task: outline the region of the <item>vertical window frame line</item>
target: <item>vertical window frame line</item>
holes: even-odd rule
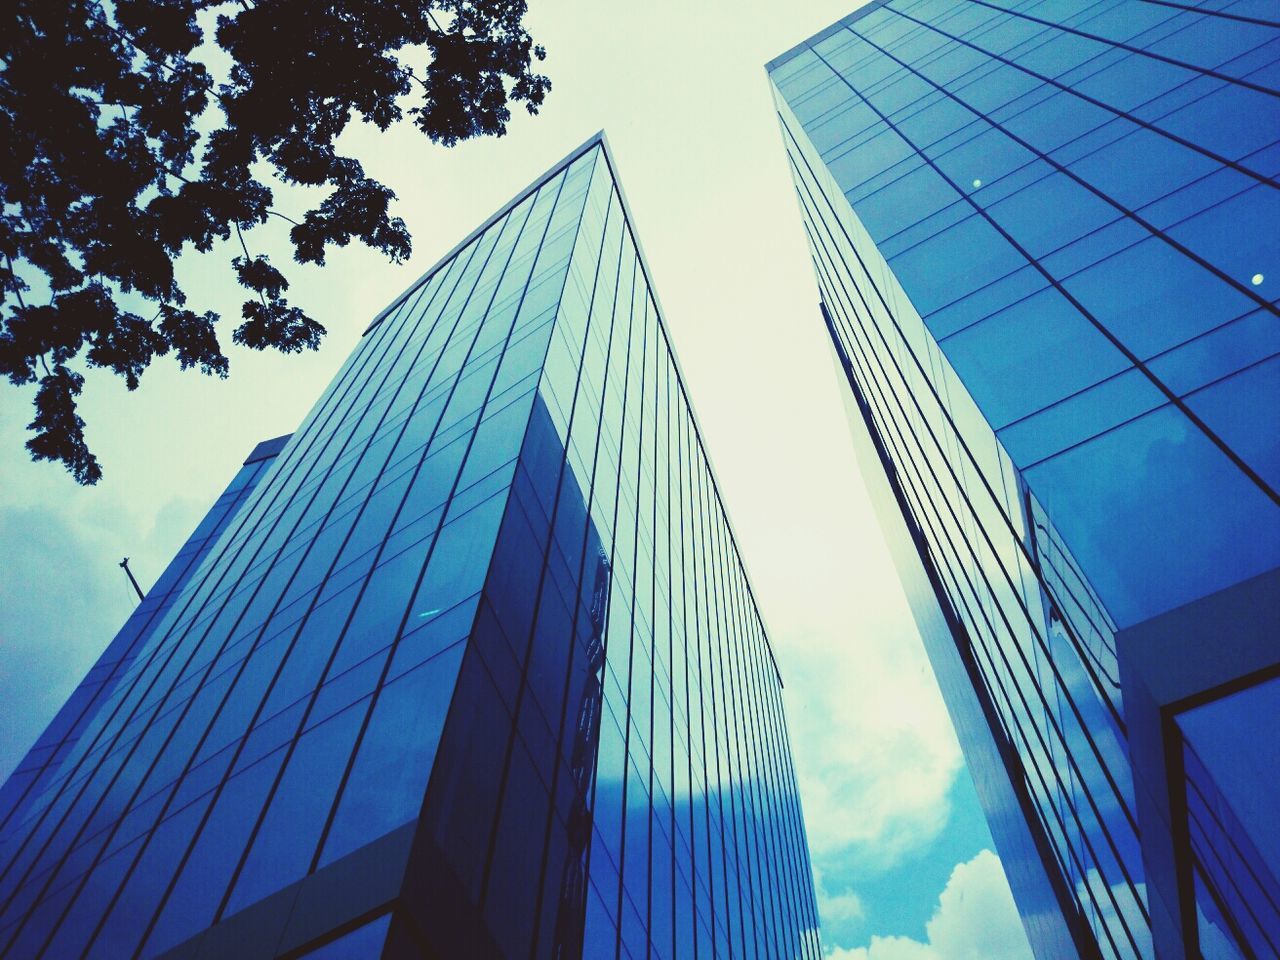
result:
[[[719,955],[718,943],[719,937],[715,882],[716,876],[712,826],[711,767],[708,761],[708,696],[711,683],[709,658],[704,660],[703,645],[709,642],[705,579],[703,574],[705,542],[701,534],[704,507],[700,492],[701,447],[697,440],[695,429],[685,434],[689,447],[688,476],[689,482],[690,564],[686,565],[687,574],[692,580],[695,652],[698,668],[698,706],[700,746],[703,828],[707,854],[705,868],[708,912],[706,916],[713,958]],[[696,850],[697,833],[691,839]],[[717,797],[719,789],[719,778],[717,769]]]
[[[626,429],[627,400],[631,384],[631,360],[634,341],[636,265],[632,265],[632,295],[628,303],[627,343],[623,371],[623,385],[616,471],[614,481],[616,491],[613,502],[609,556],[611,591],[613,573],[616,568],[617,544],[617,527],[622,497],[622,471],[626,457],[628,439]],[[591,867],[598,829],[595,823],[595,808],[599,778],[599,754],[597,750],[596,767],[592,777],[590,801],[592,821],[584,873],[588,890],[592,886]],[[608,603],[606,610],[606,620],[602,630],[602,689],[601,726],[609,719],[605,706],[608,678],[608,641],[614,604]],[[621,916],[615,916],[615,937],[620,935]],[[618,863],[618,881],[620,891],[622,883],[621,867]],[[624,771],[627,760],[624,749],[623,761]],[[628,721],[624,706],[624,723]],[[625,805],[625,789],[621,801]]]
[[[674,366],[667,362],[664,366],[666,383],[665,400],[666,420],[663,435],[664,444],[665,484],[664,494],[667,562],[667,662],[669,674],[668,696],[670,709],[668,720],[670,821],[669,830],[671,849],[670,880],[671,902],[671,960],[678,960],[680,954],[679,933],[680,888],[678,863],[681,840],[678,822],[678,805],[677,746],[679,742],[676,720],[679,713],[675,640],[676,626],[675,603],[675,555],[673,551],[673,525],[675,514],[672,498],[672,473],[679,470],[677,444],[673,442],[673,407],[678,431],[679,405],[678,383],[673,388],[673,381],[677,376]],[[695,879],[690,878],[691,896]],[[681,555],[681,566],[683,579],[683,559]]]
[[[773,807],[772,760],[766,749],[768,732],[759,711],[761,692],[758,686],[758,612],[749,606],[743,594],[741,578],[731,577],[731,592],[740,639],[737,645],[740,681],[745,703],[742,713],[743,731],[751,761],[754,822],[752,832],[755,841],[758,861],[762,866],[760,900],[772,920],[765,930],[767,949],[775,956],[780,956],[786,936],[786,912],[779,885],[779,869],[783,862],[783,851],[778,845]]]
[[[682,451],[687,513],[683,520],[687,537],[684,575],[686,580],[686,659],[692,645],[692,658],[696,666],[698,744],[694,744],[691,730],[691,760],[696,755],[697,765],[689,764],[695,775],[691,777],[691,830],[690,841],[694,862],[695,902],[700,888],[705,894],[705,908],[695,918],[695,943],[698,938],[699,923],[705,921],[713,956],[718,955],[717,942],[718,938],[714,862],[711,840],[710,768],[708,764],[707,723],[708,674],[704,669],[703,646],[707,637],[703,599],[705,584],[700,572],[704,545],[699,534],[702,507],[697,492],[697,448],[690,424],[686,419]],[[700,874],[697,868],[700,834],[705,843],[705,859]],[[691,723],[694,715],[694,704],[689,703]],[[700,818],[701,830],[696,825]]]
[[[646,833],[646,862],[645,919],[647,952],[651,953],[653,948],[653,835],[655,826],[654,777],[654,741],[655,721],[654,712],[659,664],[657,645],[658,638],[656,612],[658,590],[657,525],[659,493],[656,472],[658,443],[661,426],[659,419],[660,372],[664,369],[655,342],[652,390],[652,449],[650,453],[652,501],[648,519],[650,548],[649,596],[646,601],[650,629],[649,648],[648,720],[647,741],[643,744],[648,757],[646,791],[648,802]],[[637,495],[644,485],[638,482]]]
[[[681,731],[676,722],[681,705],[676,668],[676,560],[680,561],[681,604],[684,600],[685,557],[684,552],[684,530],[676,537],[677,507],[671,496],[671,476],[676,476],[677,496],[681,467],[680,444],[680,419],[681,415],[680,376],[674,364],[666,364],[667,376],[667,424],[662,436],[667,448],[664,457],[667,467],[666,493],[667,539],[667,641],[668,697],[671,707],[667,732],[667,740],[671,754],[671,827],[671,960],[677,960],[681,953],[680,946],[680,778],[677,773],[678,762],[676,754],[682,736],[691,757],[693,752],[688,729]],[[690,929],[695,952],[698,941],[698,921],[690,903],[684,905],[690,914]],[[694,897],[695,877],[689,877],[690,902]],[[689,698],[684,700],[686,724],[689,721]],[[674,550],[677,538],[681,540],[679,554]]]
[[[656,811],[654,788],[655,743],[657,688],[659,669],[657,618],[657,605],[659,572],[658,561],[658,538],[657,531],[659,492],[657,473],[659,438],[663,433],[663,425],[659,421],[660,395],[670,386],[665,381],[667,366],[661,362],[660,352],[655,350],[653,394],[653,446],[651,455],[653,500],[650,520],[652,553],[649,606],[652,635],[649,644],[650,651],[648,729],[647,753],[649,757],[647,791],[649,806],[646,834],[647,846],[646,923],[646,935],[651,952],[653,940],[654,860],[653,852]],[[669,918],[674,932],[674,912]],[[674,837],[672,837],[672,853],[674,858]],[[669,568],[668,564],[668,592],[669,588]]]
[[[725,795],[732,790],[732,771],[725,769],[729,764],[727,741],[727,716],[724,712],[724,674],[719,604],[712,571],[715,562],[712,549],[711,528],[712,503],[708,489],[708,470],[702,469],[698,477],[699,494],[703,507],[700,516],[700,537],[704,545],[702,558],[704,590],[702,596],[707,618],[707,660],[710,676],[712,726],[717,788],[716,796],[719,818],[719,836],[722,868],[721,877],[725,900],[724,928],[730,957],[734,956],[733,903],[737,900],[739,927],[742,927],[740,889],[735,877],[736,898],[729,892],[730,844],[727,831],[732,829],[736,840],[736,818],[731,794],[729,800],[730,815],[735,818],[732,828],[726,826]],[[699,444],[700,461],[706,464],[705,453]],[[723,725],[725,742],[721,743]],[[733,861],[736,866],[736,848]],[[721,693],[717,697],[717,685]]]
[[[748,953],[747,944],[753,941],[758,947],[755,890],[750,847],[754,832],[748,829],[749,809],[754,809],[754,801],[742,744],[743,726],[740,708],[741,682],[735,651],[738,641],[737,622],[731,611],[730,591],[727,566],[720,543],[724,525],[722,514],[712,514],[711,547],[716,586],[714,592],[718,622],[721,626],[721,670],[726,680],[728,702],[725,713],[726,729],[726,743],[732,742],[729,758],[738,785],[731,795],[734,818],[734,857],[737,868],[735,882],[739,907],[739,924],[744,954]],[[746,899],[750,904],[750,911],[744,904],[742,877],[746,874]],[[747,917],[750,916],[752,937],[747,939]]]
[[[738,744],[744,770],[749,774],[746,779],[748,848],[754,848],[754,879],[749,888],[752,898],[752,920],[757,948],[763,943],[762,956],[778,955],[781,923],[776,902],[772,871],[777,861],[777,854],[768,842],[765,812],[768,806],[764,798],[764,770],[759,749],[762,733],[755,715],[755,692],[747,648],[751,640],[752,621],[744,607],[740,593],[740,581],[731,565],[725,563],[726,607],[735,638],[729,649],[734,663]],[[718,538],[724,553],[729,550],[722,525]]]
[[[690,926],[694,960],[698,960],[699,948],[699,886],[696,820],[697,794],[694,770],[694,716],[690,684],[690,640],[689,619],[691,607],[689,584],[690,566],[692,562],[692,545],[686,538],[692,517],[686,517],[686,479],[691,484],[687,459],[687,447],[689,442],[687,421],[688,409],[682,393],[676,392],[676,454],[674,465],[677,472],[677,494],[679,521],[681,569],[680,596],[681,630],[685,712],[688,724],[686,736],[686,769],[689,816],[687,843],[689,848]],[[674,839],[678,845],[680,839],[677,832]],[[678,807],[678,799],[673,801]]]
[[[637,598],[636,589],[638,576],[640,505],[639,497],[640,483],[644,462],[643,446],[645,435],[644,425],[645,395],[647,391],[649,300],[647,296],[644,301],[640,337],[641,349],[639,383],[641,392],[637,430],[634,525],[631,566],[632,583],[630,593],[628,662],[625,716],[623,722],[624,729],[623,772],[621,795],[622,812],[619,842],[617,920],[615,948],[615,960],[621,960],[623,947],[623,931],[626,920],[625,910],[628,892],[625,877],[627,828],[629,807],[632,711],[631,704],[633,695]],[[648,930],[644,930],[644,938],[648,944]]]

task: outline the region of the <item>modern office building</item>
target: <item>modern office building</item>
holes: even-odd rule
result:
[[[1280,183],[1280,17],[1273,3],[1154,0],[891,0],[869,3],[767,66],[820,292],[820,310],[845,378],[863,465],[1018,904],[1037,957],[1251,958],[1280,956],[1280,445]]]
[[[819,957],[815,900],[780,696],[782,687],[602,136],[591,139],[485,223],[378,317],[297,432],[256,450],[193,539],[7,786],[0,846],[0,957],[340,958]]]

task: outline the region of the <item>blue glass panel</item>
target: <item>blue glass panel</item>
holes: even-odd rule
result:
[[[387,914],[337,938],[331,942],[302,954],[307,960],[365,960],[379,956],[386,939],[392,915]]]
[[[1229,806],[1274,877],[1280,875],[1280,824],[1276,820],[1273,799],[1280,794],[1280,742],[1272,735],[1276,722],[1280,720],[1280,677],[1259,683],[1178,715],[1177,721],[1182,733],[1211,777],[1214,786]]]
[[[386,685],[378,700],[344,789],[321,860],[329,862],[417,817],[463,654],[463,647],[457,644]]]
[[[947,338],[942,344],[943,351],[993,427],[997,428],[1064,398],[1124,369],[1128,364],[1120,352],[1057,291],[1046,290]]]

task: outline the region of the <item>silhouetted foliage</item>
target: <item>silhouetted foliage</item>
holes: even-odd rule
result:
[[[338,154],[333,142],[356,116],[382,130],[406,118],[434,142],[448,146],[477,135],[503,135],[513,101],[536,113],[551,85],[532,65],[545,56],[523,27],[524,0],[12,0],[0,37],[0,190],[0,372],[16,385],[36,384],[31,457],[61,461],[81,484],[95,483],[102,470],[87,445],[75,402],[85,383],[73,364],[109,368],[134,389],[153,357],[173,352],[181,367],[226,377],[229,364],[219,344],[216,313],[189,309],[174,273],[174,258],[188,248],[204,252],[235,234],[234,275],[251,293],[231,338],[244,346],[293,352],[318,346],[325,328],[286,300],[287,278],[264,256],[251,254],[244,233],[275,215],[294,224],[288,231],[298,262],[324,264],[327,248],[357,239],[398,262],[411,253],[405,222],[390,214],[393,192],[367,175],[358,160]],[[293,218],[275,210],[269,179],[330,190],[317,206]]]

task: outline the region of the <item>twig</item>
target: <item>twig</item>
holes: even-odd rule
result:
[[[9,275],[11,279],[13,290],[16,296],[20,307],[25,311],[27,308],[20,289],[19,280],[13,266],[11,256],[6,252],[5,257]]]
[[[239,239],[247,261],[253,259],[248,250],[239,223],[235,222],[236,233]],[[271,313],[268,305],[263,290],[258,290],[264,309],[264,322],[267,314]]]

